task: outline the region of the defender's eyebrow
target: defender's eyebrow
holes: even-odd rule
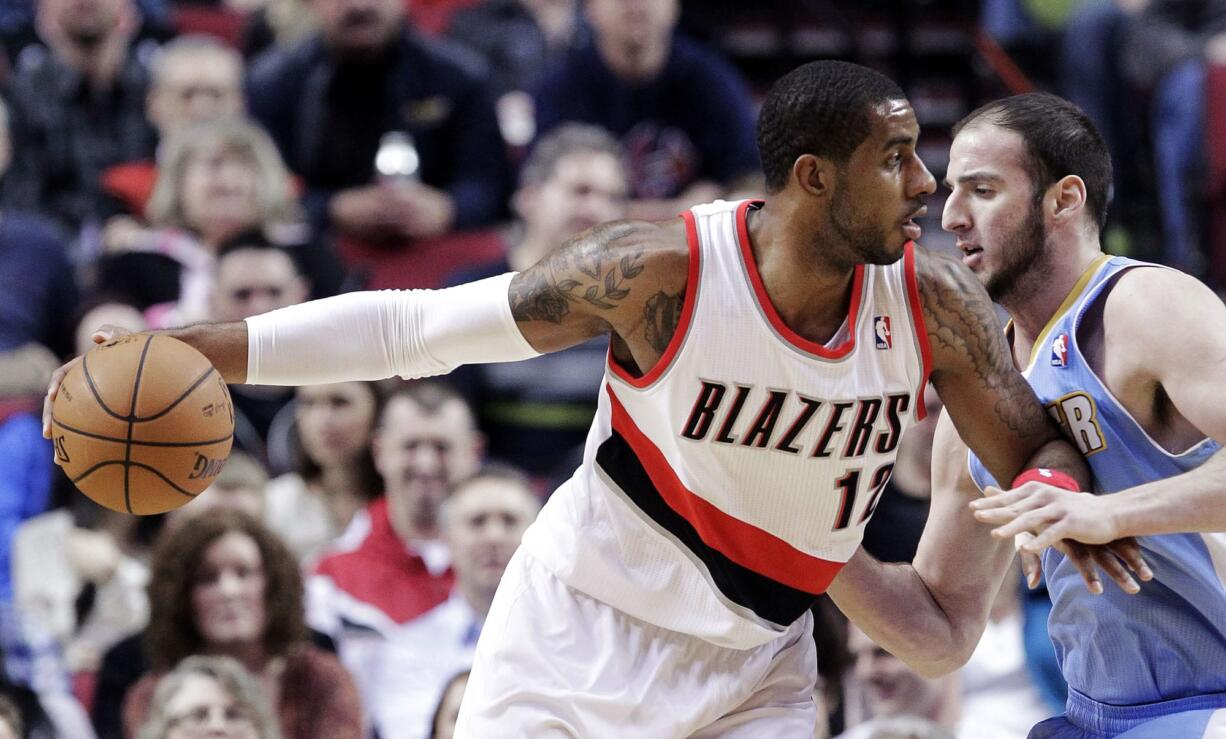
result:
[[[984,172],[970,172],[957,178],[957,184],[961,185],[972,182],[998,182],[1002,180],[1000,176],[992,173]],[[947,178],[942,183],[945,187],[952,190],[953,186]]]

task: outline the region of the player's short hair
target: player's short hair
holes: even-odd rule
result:
[[[799,156],[809,153],[842,164],[868,136],[870,125],[869,110],[883,102],[905,98],[903,91],[893,80],[871,69],[847,62],[824,60],[808,63],[790,72],[774,83],[763,104],[757,126],[757,139],[767,193],[776,193],[784,188],[793,165]]]
[[[1070,102],[1050,93],[1026,93],[987,103],[963,118],[953,128],[953,136],[968,126],[980,121],[1019,133],[1024,143],[1026,166],[1034,183],[1036,200],[1054,182],[1068,175],[1077,175],[1086,185],[1088,211],[1095,225],[1101,230],[1105,224],[1111,195],[1112,165],[1109,151],[1099,131],[1083,111]]]
[[[580,152],[603,153],[612,157],[619,163],[623,179],[628,182],[629,176],[625,160],[625,150],[610,132],[600,126],[577,123],[567,123],[543,135],[523,164],[520,174],[520,186],[538,185],[550,179],[554,174],[560,161],[570,155]]]

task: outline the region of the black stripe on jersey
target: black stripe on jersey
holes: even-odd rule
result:
[[[643,466],[625,439],[616,430],[598,449],[595,461],[605,473],[645,515],[670,533],[705,565],[713,582],[727,599],[754,612],[761,618],[780,626],[790,625],[814,604],[816,596],[781,583],[738,564],[704,543],[695,528],[682,516],[670,507],[655,487]]]

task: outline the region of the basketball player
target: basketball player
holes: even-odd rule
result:
[[[1103,254],[1099,238],[1106,211],[1112,165],[1104,143],[1088,118],[1072,105],[1050,94],[1030,94],[998,101],[973,112],[956,127],[947,179],[952,190],[943,215],[943,228],[954,233],[964,262],[1013,318],[1007,334],[1014,361],[1087,459],[1095,477],[1094,496],[1048,487],[1000,493],[994,473],[975,449],[970,455],[947,418],[940,420],[934,451],[934,510],[971,507],[980,521],[999,526],[992,533],[1004,542],[1019,534],[1035,535],[1022,552],[1039,553],[1053,603],[1049,627],[1069,690],[1066,715],[1040,723],[1030,734],[1031,739],[1194,739],[1226,736],[1226,538],[1226,405],[1220,390],[1226,361],[1226,306],[1199,281],[1174,270]],[[1096,597],[1081,587],[1077,571],[1049,545],[1064,538],[1093,543],[1137,536],[1153,578],[1133,593],[1112,589]],[[926,531],[918,557],[940,557],[939,531]],[[936,501],[938,489],[962,491]]]
[[[811,736],[816,716],[812,696],[816,671],[809,607],[851,556],[890,472],[899,438],[924,410],[920,395],[930,378],[961,432],[999,480],[1033,477],[1041,467],[1069,486],[1089,484],[1084,461],[1056,430],[1009,356],[991,305],[974,276],[954,261],[916,251],[917,219],[936,183],[915,153],[919,130],[913,110],[895,83],[863,67],[820,61],[792,71],[774,86],[760,115],[759,145],[770,198],[765,202],[715,202],[667,223],[616,222],[585,232],[529,270],[442,290],[350,294],[266,314],[242,323],[192,327],[171,333],[202,350],[230,382],[301,384],[445,373],[459,364],[529,358],[611,332],[608,366],[583,464],[550,499],[509,566],[484,626],[460,718],[458,736]],[[923,573],[934,599],[958,598],[946,584],[993,574],[952,537],[941,541],[941,567]]]

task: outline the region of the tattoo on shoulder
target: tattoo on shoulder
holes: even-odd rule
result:
[[[582,235],[520,275],[511,285],[509,297],[513,316],[517,322],[537,320],[559,323],[569,314],[571,303],[584,303],[604,311],[612,310],[629,295],[628,283],[644,271],[644,249],[626,249],[619,241],[631,235],[635,228],[632,224],[612,223],[600,226]]]
[[[921,270],[921,294],[930,345],[935,356],[954,357],[972,372],[985,389],[994,393],[998,399],[993,410],[1008,427],[1024,435],[1050,432],[1050,425],[1030,386],[1016,369],[993,305],[983,288],[971,274],[945,257],[925,253],[925,268]]]
[[[660,291],[655,294],[647,301],[644,311],[645,337],[651,347],[663,354],[675,333],[680,320],[684,303],[684,294],[673,295]]]

